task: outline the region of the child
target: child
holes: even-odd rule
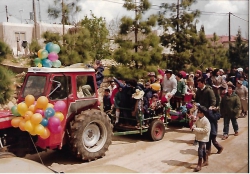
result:
[[[135,105],[135,107],[133,111],[132,112],[132,116],[135,116],[137,120],[137,124],[136,128],[138,128],[143,125],[144,116],[143,111],[143,101],[144,91],[137,89],[136,90],[134,94],[132,94],[132,98],[136,100]]]
[[[200,104],[198,103],[194,103],[196,102],[192,101],[191,104],[192,105],[186,104],[187,109],[188,107],[188,113],[187,113],[189,120],[189,124],[191,130],[192,128],[192,127],[196,121],[197,120],[197,116],[198,106],[200,106]],[[195,139],[193,145],[197,145],[197,141],[195,137]]]
[[[107,110],[111,110],[111,106],[110,93],[110,89],[106,88],[104,91],[103,102],[103,106],[104,112],[109,111]]]

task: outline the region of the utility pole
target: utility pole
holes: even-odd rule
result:
[[[35,1],[36,0],[33,0],[33,7],[34,21],[34,35],[36,41],[37,39],[37,25],[36,14]]]
[[[177,0],[177,32],[179,32],[179,22],[178,24],[179,16],[179,0]]]
[[[229,39],[228,38],[229,43],[228,41],[229,47],[229,58],[230,58],[231,44],[230,45],[231,41],[231,34],[230,29],[231,31],[230,26],[230,18],[231,12],[229,12],[229,37],[228,35]]]
[[[137,52],[138,51],[137,44],[138,30],[138,25],[137,12],[137,5],[135,8],[135,14],[136,22],[134,30],[136,31],[134,31],[135,33],[135,44],[136,44],[135,48],[135,52]],[[136,0],[135,1],[135,6],[136,4]]]
[[[9,16],[8,18],[8,13],[7,4],[5,7],[6,11],[6,15],[7,21],[8,23]]]
[[[65,25],[64,27],[65,20],[64,7],[64,1],[62,0],[62,17],[63,31],[63,36],[64,34],[64,29]]]
[[[40,0],[36,0],[38,1],[39,9],[39,22],[41,22],[41,13]]]

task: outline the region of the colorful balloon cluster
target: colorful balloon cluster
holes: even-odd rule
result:
[[[12,114],[15,116],[11,121],[11,125],[16,128],[19,127],[22,131],[26,131],[30,133],[32,135],[38,135],[43,139],[47,139],[50,135],[50,133],[60,133],[62,130],[61,123],[64,118],[64,116],[62,112],[66,107],[66,105],[64,101],[57,101],[54,105],[50,103],[49,102],[48,98],[44,96],[40,96],[36,102],[33,95],[27,95],[25,98],[25,102],[22,102],[17,105],[13,106],[11,109]]]
[[[51,68],[52,66],[56,68],[60,67],[61,66],[61,62],[62,61],[58,60],[58,54],[60,51],[60,46],[51,42],[50,42],[46,44],[45,49],[40,49],[38,52],[38,58],[36,58],[35,57],[34,62],[37,67],[47,67]]]

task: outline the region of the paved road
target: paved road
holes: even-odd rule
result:
[[[122,166],[140,173],[188,173],[193,172],[193,170],[196,166],[198,160],[197,153],[198,146],[193,146],[194,135],[189,128],[171,125],[167,128],[165,136],[162,141],[154,142],[149,141],[146,136],[135,135],[121,136],[114,136],[113,141],[105,157],[91,162],[82,162],[64,153],[52,151],[46,153],[42,151],[41,156],[45,165],[49,166],[55,170],[66,172],[68,170],[80,167],[89,167],[108,164]],[[226,140],[221,140],[223,125],[223,117],[219,121],[218,141],[224,148],[223,154],[216,154],[217,150],[212,145],[212,153],[209,157],[209,166],[203,167],[201,171],[203,173],[248,173],[249,154],[248,147],[249,147],[248,138],[249,134],[248,129],[248,118],[238,118],[239,130],[239,136],[234,136],[232,125],[230,125],[229,138]],[[39,160],[36,155],[28,155],[25,157],[39,162]]]

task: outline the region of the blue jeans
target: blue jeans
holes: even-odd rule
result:
[[[228,135],[229,131],[229,127],[230,121],[231,120],[234,131],[234,132],[238,132],[238,125],[237,120],[234,116],[234,118],[228,117],[224,117],[224,122],[223,135]]]
[[[198,156],[199,158],[203,158],[204,155],[205,157],[206,153],[206,142],[202,142],[198,141],[199,146],[198,149]]]

